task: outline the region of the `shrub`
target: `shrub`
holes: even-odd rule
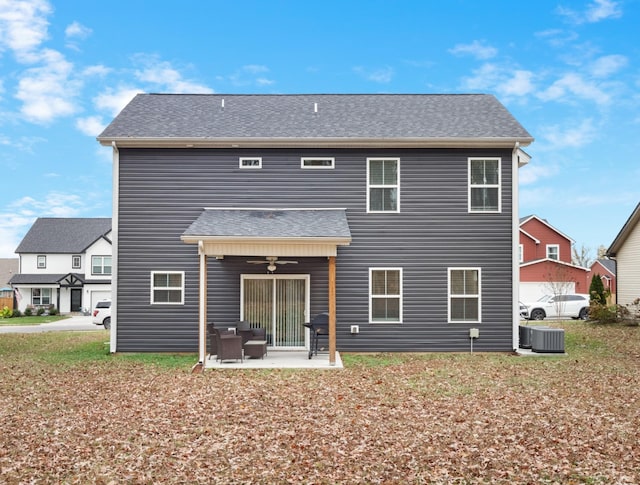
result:
[[[33,307],[31,306],[27,306],[24,312],[24,316],[32,316],[33,314]]]
[[[12,315],[12,310],[10,309],[6,306],[4,306],[1,311],[0,316],[3,318],[10,318]]]
[[[606,303],[606,294],[602,280],[599,274],[594,274],[589,288],[590,298],[591,301],[605,305]]]
[[[53,316],[58,314],[58,311],[54,305],[50,305],[48,309],[48,314]]]
[[[589,311],[589,319],[604,324],[614,323],[620,320],[620,315],[618,309],[616,305],[612,306],[608,306],[604,304],[592,300],[590,304]]]
[[[45,309],[43,307],[39,307],[36,312],[38,316],[42,316],[45,312]]]
[[[20,317],[22,316],[22,312],[18,309],[17,308],[12,311],[12,317]]]

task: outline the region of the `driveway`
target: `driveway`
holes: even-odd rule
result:
[[[98,330],[105,331],[103,326],[93,324],[91,320],[92,316],[73,316],[70,318],[50,323],[45,323],[37,325],[30,325],[20,326],[6,325],[0,326],[0,334],[5,333],[32,333],[54,331],[93,331]]]

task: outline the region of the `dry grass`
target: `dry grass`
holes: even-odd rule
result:
[[[0,345],[0,481],[11,483],[569,483],[640,483],[640,328],[566,322],[568,357],[530,358],[490,354],[390,354],[370,356],[343,356],[347,367],[341,371],[210,371],[199,375],[189,374],[191,359],[149,356],[143,360],[105,356],[102,332],[58,336],[3,336]]]

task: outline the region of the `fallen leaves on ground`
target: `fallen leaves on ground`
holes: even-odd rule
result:
[[[383,365],[374,365],[378,356],[354,359],[341,371],[293,370],[226,370],[189,374],[188,369],[168,370],[145,364],[112,365],[109,361],[75,366],[51,367],[39,362],[37,354],[0,361],[0,477],[6,483],[343,483],[640,483],[640,330],[636,327],[606,327],[572,322],[566,326],[573,342],[569,357],[529,358],[500,354],[399,354]]]

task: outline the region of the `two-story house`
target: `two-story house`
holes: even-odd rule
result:
[[[110,351],[198,351],[202,362],[206,356],[206,324],[224,327],[243,319],[266,329],[269,346],[276,349],[308,348],[310,335],[302,324],[322,312],[329,312],[330,362],[336,350],[349,351],[461,351],[469,349],[471,328],[480,330],[473,348],[482,351],[508,351],[517,347],[518,305],[518,168],[530,159],[521,148],[533,142],[531,136],[493,95],[172,95],[144,94],[136,96],[98,137],[101,144],[113,147],[114,181],[114,269]]]
[[[62,313],[76,312],[92,308],[97,301],[111,297],[112,255],[111,218],[38,218],[24,237],[16,250],[19,257],[19,274],[14,275],[10,282],[15,291],[19,311],[24,311],[28,306],[47,308],[52,305]]]
[[[520,219],[519,233],[520,289],[520,300],[528,302],[533,302],[544,295],[555,294],[589,293],[590,273],[589,268],[585,268],[572,264],[572,248],[574,241],[568,236],[553,226],[546,220],[534,215],[529,215]]]

